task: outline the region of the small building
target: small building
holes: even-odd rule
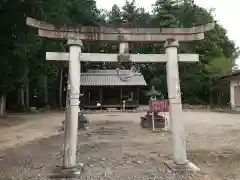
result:
[[[139,99],[141,88],[147,85],[145,79],[141,73],[134,73],[130,70],[89,70],[86,72],[81,74],[81,85],[80,90],[83,95],[81,99],[81,104],[82,102],[85,109],[94,109],[99,108],[103,109],[110,108],[114,108],[121,109],[125,104],[125,108],[131,109],[139,107]],[[125,103],[122,102],[125,101]]]
[[[224,76],[222,76],[218,79],[225,84],[230,86],[230,103],[231,109],[236,110],[240,110],[240,70],[238,70]]]

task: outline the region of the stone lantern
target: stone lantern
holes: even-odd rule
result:
[[[145,94],[148,96],[150,100],[156,100],[157,96],[160,96],[162,100],[163,99],[164,99],[162,95],[162,93],[157,91],[153,85],[151,89],[151,90]]]
[[[162,116],[157,112],[153,112],[147,111],[145,115],[141,117],[141,122],[140,124],[142,128],[152,128],[153,126],[153,120],[154,122],[154,126],[157,128],[163,129],[165,126],[165,118]],[[151,89],[151,90],[145,94],[149,97],[150,100],[156,100],[159,95],[162,101],[164,99],[162,93],[157,91],[153,85]],[[154,113],[154,119],[152,119],[152,113]]]

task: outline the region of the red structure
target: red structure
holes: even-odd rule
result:
[[[150,100],[149,103],[149,111],[152,112],[169,112],[169,101],[167,100]]]

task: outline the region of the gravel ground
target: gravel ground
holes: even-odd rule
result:
[[[171,134],[159,131],[153,132],[141,129],[139,125],[140,117],[143,113],[105,113],[101,114],[91,114],[87,115],[91,121],[90,130],[83,132],[79,132],[78,141],[78,163],[84,163],[83,173],[80,179],[104,179],[108,180],[127,179],[143,180],[163,179],[164,171],[163,162],[167,160],[171,159]],[[231,180],[240,179],[240,152],[238,143],[240,142],[240,126],[239,115],[235,115],[221,113],[201,112],[184,112],[181,116],[185,123],[187,140],[188,158],[200,167],[202,173],[197,175],[195,179]],[[55,165],[61,164],[61,154],[63,138],[62,134],[56,133],[58,128],[57,123],[60,125],[64,115],[62,114],[50,114],[42,116],[41,122],[37,119],[24,127],[27,128],[33,127],[37,133],[48,124],[48,128],[42,129],[43,139],[38,136],[32,141],[26,144],[27,140],[20,144],[12,142],[12,147],[0,149],[0,180],[31,180],[35,179],[44,180],[48,174],[53,172]],[[22,139],[29,135],[26,130],[22,132]],[[173,180],[172,176],[164,179]],[[20,128],[24,129],[23,124]]]

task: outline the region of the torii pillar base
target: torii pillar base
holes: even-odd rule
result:
[[[180,180],[185,180],[189,177],[195,176],[193,175],[201,170],[197,167],[197,166],[192,163],[188,161],[187,160],[186,164],[176,164],[174,161],[170,160],[165,162],[164,161],[165,171],[165,177],[164,179],[168,180],[172,179],[170,178]]]
[[[78,167],[65,168],[61,166],[58,166],[54,171],[52,174],[48,175],[49,178],[54,179],[66,179],[71,178],[69,179],[75,178],[79,178],[81,175],[82,170],[80,169],[82,168]]]
[[[185,180],[187,178],[188,174],[188,169],[187,164],[179,165],[176,164],[172,161],[166,161],[165,163],[164,161],[165,169],[165,177],[166,175],[165,179],[167,180],[168,179],[172,179]]]

